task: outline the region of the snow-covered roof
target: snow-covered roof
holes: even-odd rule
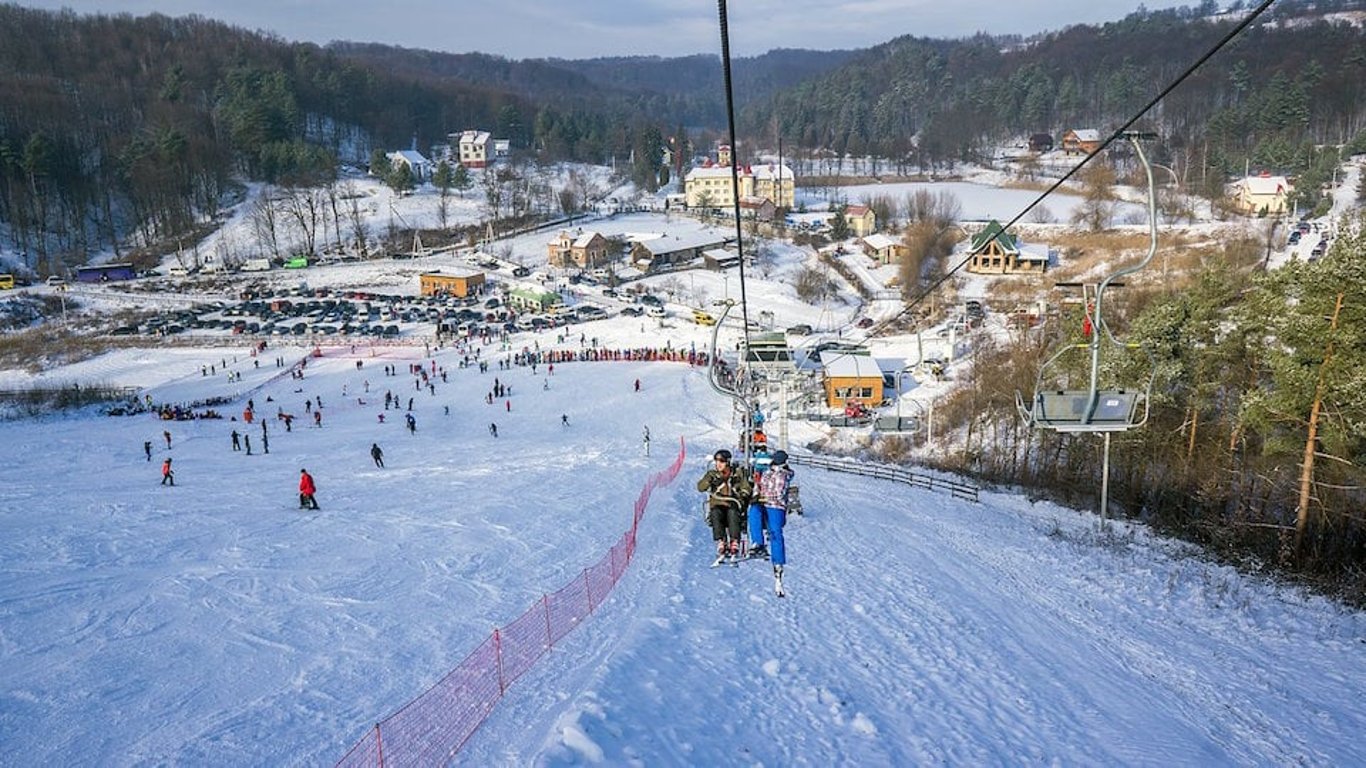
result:
[[[876,360],[867,354],[861,354],[843,353],[834,355],[827,354],[822,357],[823,366],[827,377],[864,378],[882,378],[882,371]]]
[[[1289,190],[1290,186],[1287,178],[1283,176],[1258,175],[1246,177],[1242,180],[1242,184],[1249,194],[1258,195],[1277,195]]]
[[[428,160],[419,152],[415,150],[398,150],[393,152],[388,153],[387,156],[390,160],[401,160],[410,166],[417,166],[430,164]]]
[[[696,233],[673,234],[639,243],[655,254],[671,253],[684,250],[693,249],[709,248],[726,242],[728,238],[722,235],[703,232]]]
[[[1078,141],[1085,142],[1097,142],[1101,140],[1100,132],[1096,129],[1076,129],[1072,131]]]
[[[900,240],[881,233],[864,236],[863,242],[875,250],[880,251],[900,244]]]
[[[1046,244],[1036,243],[1023,243],[1017,240],[1019,251],[1017,255],[1018,260],[1023,261],[1037,261],[1047,263],[1050,257],[1051,251]]]
[[[594,238],[599,237],[599,233],[595,231],[588,231],[580,234],[573,242],[573,247],[584,248],[589,246],[592,242]]]
[[[464,144],[469,143],[480,145],[486,144],[490,140],[490,135],[488,131],[466,130],[460,136],[460,143]]]
[[[469,278],[477,276],[481,276],[484,274],[482,270],[458,266],[452,266],[420,273],[422,277],[429,276],[452,277],[461,278]]]
[[[711,165],[709,166],[695,166],[686,175],[686,180],[706,178],[731,178],[731,166],[723,165]],[[772,181],[778,179],[780,172],[775,164],[763,164],[750,166],[739,166],[739,176],[752,176],[753,178]],[[781,178],[790,180],[795,178],[791,169],[784,165],[781,169]]]

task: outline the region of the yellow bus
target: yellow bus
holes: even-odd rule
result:
[[[698,324],[704,326],[715,326],[717,322],[714,316],[704,310],[694,309],[693,314],[694,321]]]
[[[14,289],[16,284],[14,276],[11,274],[0,274],[0,289],[7,290]]]

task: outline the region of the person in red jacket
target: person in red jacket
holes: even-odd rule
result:
[[[301,469],[301,473],[299,485],[300,508],[317,510],[319,507],[314,496],[316,492],[316,486],[312,477],[305,469]]]

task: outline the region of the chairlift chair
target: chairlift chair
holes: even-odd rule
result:
[[[1088,308],[1088,318],[1091,328],[1089,342],[1066,345],[1040,367],[1033,396],[1027,401],[1017,392],[1017,406],[1022,417],[1031,427],[1051,429],[1061,432],[1111,432],[1124,431],[1144,425],[1149,418],[1151,390],[1155,376],[1155,362],[1151,352],[1138,343],[1119,341],[1111,332],[1102,311],[1105,290],[1121,278],[1144,269],[1155,257],[1157,242],[1155,193],[1151,169],[1138,141],[1141,134],[1126,133],[1146,171],[1149,190],[1148,198],[1150,242],[1146,255],[1139,263],[1114,273],[1100,283]],[[1102,361],[1114,362],[1115,350],[1122,352],[1143,351],[1147,358],[1148,375],[1146,382],[1136,386],[1101,385]],[[1045,382],[1059,380],[1060,360],[1083,350],[1090,354],[1089,385],[1085,388],[1048,387]]]
[[[1135,265],[1112,274],[1097,286],[1093,305],[1087,308],[1091,336],[1087,343],[1066,345],[1040,367],[1034,393],[1028,403],[1017,392],[1017,406],[1022,417],[1031,427],[1066,433],[1098,433],[1104,437],[1102,480],[1100,492],[1100,510],[1103,518],[1108,516],[1108,495],[1111,434],[1143,426],[1150,414],[1150,396],[1157,366],[1152,353],[1140,344],[1119,341],[1111,333],[1102,313],[1104,291],[1120,278],[1140,271],[1154,259],[1157,243],[1155,191],[1151,168],[1138,140],[1151,135],[1126,133],[1145,169],[1148,185],[1150,245],[1144,259]],[[1101,386],[1102,352],[1107,349],[1106,361],[1112,363],[1115,349],[1122,351],[1138,350],[1146,354],[1149,373],[1145,384],[1140,387]],[[1089,385],[1086,389],[1046,388],[1044,382],[1051,377],[1057,379],[1057,363],[1063,356],[1084,349],[1090,353]]]

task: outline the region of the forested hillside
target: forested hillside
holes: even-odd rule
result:
[[[742,132],[773,145],[779,134],[796,146],[827,148],[838,154],[874,154],[925,168],[982,160],[1002,141],[1044,131],[1057,136],[1071,128],[1114,130],[1226,35],[1243,12],[1208,20],[1213,2],[1198,9],[1142,12],[1100,27],[1077,26],[1026,41],[982,36],[954,42],[904,37],[863,52],[837,71],[801,84],[745,111]],[[1366,127],[1366,48],[1361,27],[1321,20],[1320,14],[1337,7],[1361,6],[1360,1],[1312,5],[1282,3],[1202,67],[1147,117],[1146,125],[1164,138],[1159,161],[1175,167],[1187,185],[1217,194],[1228,173],[1243,172],[1245,165],[1294,174],[1313,167],[1320,146],[1347,144]]]
[[[402,148],[417,140],[422,148],[463,127],[528,127],[537,113],[532,103],[503,89],[433,76],[419,78],[369,67],[310,44],[293,44],[197,17],[82,16],[33,10],[0,4],[0,212],[13,248],[42,274],[83,260],[87,253],[136,241],[153,242],[187,234],[217,210],[233,183],[245,179],[299,185],[322,183],[335,177],[340,162],[364,162],[372,148]],[[624,154],[629,151],[629,133],[620,131]]]
[[[479,54],[447,54],[355,43],[300,45],[196,17],[79,16],[0,5],[0,217],[11,248],[38,272],[58,271],[99,250],[182,238],[210,220],[235,184],[247,179],[303,186],[335,179],[340,162],[364,163],[375,149],[428,148],[454,131],[483,127],[542,161],[636,159],[631,173],[648,189],[669,177],[658,161],[666,136],[684,139],[678,158],[684,162],[725,130],[719,59],[711,54],[672,59],[649,57],[515,61]],[[1028,40],[1012,37],[942,41],[904,37],[865,51],[778,51],[736,61],[734,69],[741,146],[773,147],[781,137],[792,151],[878,155],[905,171],[989,159],[990,148],[1033,132],[1116,127],[1229,29],[1238,12],[1211,19],[1209,3],[1197,10],[1142,12],[1103,27],[1077,26]],[[1299,189],[1315,190],[1338,160],[1334,148],[1358,139],[1366,116],[1366,50],[1359,27],[1313,20],[1326,11],[1362,4],[1361,0],[1338,0],[1309,6],[1287,2],[1215,57],[1149,116],[1148,125],[1163,137],[1155,158],[1181,177],[1184,188],[1217,197],[1227,176],[1249,165],[1296,175]]]

